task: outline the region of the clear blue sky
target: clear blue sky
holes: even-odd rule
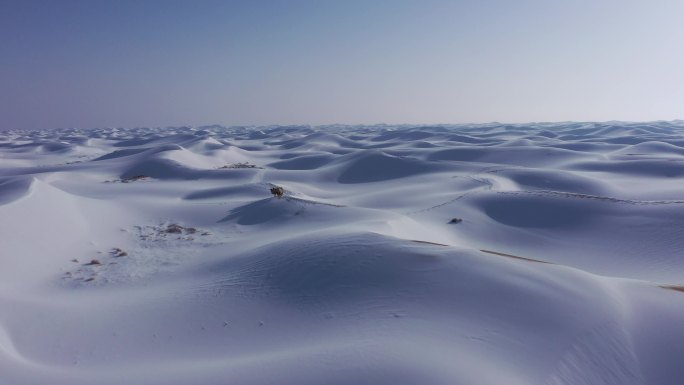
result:
[[[19,128],[196,125],[204,124],[451,123],[500,121],[509,122],[581,120],[649,120],[684,118],[684,0],[580,0],[326,1],[125,1],[121,0],[57,1],[0,1],[0,129]]]

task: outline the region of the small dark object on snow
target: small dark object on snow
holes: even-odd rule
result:
[[[195,234],[197,231],[197,229],[190,227],[189,228],[185,228],[186,233],[189,234]]]
[[[97,259],[92,259],[91,262],[85,264],[86,266],[93,265],[101,265],[101,262]]]
[[[452,218],[449,222],[451,224],[455,224],[463,222],[461,218]]]
[[[277,186],[273,186],[275,187],[271,187],[270,191],[275,197],[280,198],[284,196],[285,191],[283,187]]]
[[[170,224],[165,231],[167,233],[179,234],[182,233],[183,227],[177,224]]]
[[[149,178],[149,176],[143,175],[135,175],[135,176],[124,178],[121,180],[123,183],[127,183],[140,180],[144,180],[148,178]]]
[[[245,163],[237,163],[229,164],[219,167],[221,169],[231,169],[250,168],[260,168],[255,165],[248,162],[243,162]]]
[[[92,277],[85,279],[84,282],[89,282],[94,280],[94,278]]]
[[[112,253],[114,256],[115,257],[120,257],[127,256],[128,254],[128,253],[119,248],[113,248]]]

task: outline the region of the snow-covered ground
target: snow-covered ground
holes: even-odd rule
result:
[[[684,122],[586,123],[412,127],[407,126],[115,129],[0,132],[0,384],[304,384],[678,385],[684,383],[684,127]],[[274,184],[285,188],[285,197],[273,197],[269,190]]]

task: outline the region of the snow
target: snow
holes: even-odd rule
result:
[[[613,123],[540,123],[520,125],[268,127],[246,128],[205,127],[20,131],[5,132],[0,149],[0,384],[507,384],[572,385],[680,384],[684,375],[681,359],[684,354],[684,293],[678,289],[684,282],[683,124],[679,122]],[[273,197],[269,190],[275,185],[285,188],[285,197]]]

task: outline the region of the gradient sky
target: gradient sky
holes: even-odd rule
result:
[[[56,1],[0,1],[0,130],[68,127],[151,126],[218,124],[439,123],[592,120],[651,120],[684,118],[684,0],[541,0],[403,1],[399,0],[279,1],[126,1],[120,0]]]

